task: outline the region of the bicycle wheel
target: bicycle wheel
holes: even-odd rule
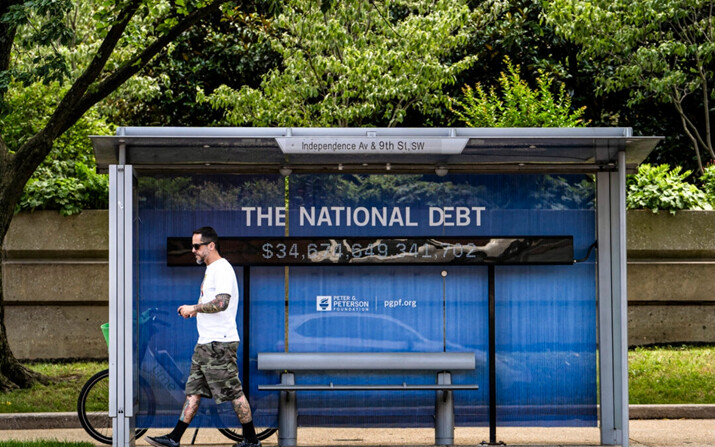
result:
[[[112,420],[109,416],[109,370],[107,369],[95,374],[85,383],[79,394],[77,404],[77,411],[81,425],[90,436],[96,440],[105,444],[112,444]],[[148,430],[145,428],[137,428],[135,432],[136,439],[141,436]]]
[[[219,428],[218,431],[225,436],[231,440],[239,442],[243,440],[243,436],[236,429],[230,428]],[[256,434],[259,440],[265,440],[278,430],[275,428],[264,428],[256,427]]]

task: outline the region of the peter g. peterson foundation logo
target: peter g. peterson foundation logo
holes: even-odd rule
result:
[[[331,311],[332,309],[332,296],[317,296],[316,299],[316,305],[317,311]]]
[[[369,311],[369,301],[361,299],[354,296],[347,296],[340,295],[336,296],[316,296],[316,310],[323,312],[331,311],[340,312],[362,312]]]

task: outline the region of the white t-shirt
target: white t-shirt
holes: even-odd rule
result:
[[[196,317],[199,336],[198,343],[204,344],[216,341],[221,342],[230,342],[239,341],[236,323],[236,317],[239,298],[237,280],[233,268],[226,259],[222,258],[213,262],[206,267],[205,275],[201,287],[201,292],[198,303],[208,303],[215,299],[217,294],[230,294],[229,308],[216,313],[198,313]]]

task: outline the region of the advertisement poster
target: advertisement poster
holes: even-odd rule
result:
[[[238,320],[241,341],[238,366],[259,427],[276,426],[278,392],[258,391],[258,385],[279,383],[278,372],[256,370],[258,352],[474,352],[477,369],[453,374],[453,383],[479,384],[481,389],[455,392],[456,425],[487,426],[489,387],[496,387],[499,425],[566,426],[596,426],[596,270],[594,256],[576,264],[516,263],[495,266],[496,316],[496,384],[488,383],[488,269],[476,257],[479,238],[501,238],[495,242],[521,237],[569,237],[575,259],[584,257],[595,240],[595,186],[589,176],[507,175],[303,175],[288,176],[205,175],[182,177],[142,177],[138,178],[137,297],[138,380],[142,389],[138,424],[172,427],[183,401],[183,387],[197,335],[194,321],[176,318],[176,307],[196,301],[204,266],[170,265],[171,239],[190,238],[192,230],[205,225],[213,226],[221,237],[258,241],[249,264],[234,263],[241,291]],[[433,426],[434,392],[369,392],[303,392],[299,393],[299,424],[307,426]],[[328,372],[298,374],[298,383],[435,383],[435,373]],[[236,425],[233,411],[204,400],[196,426]],[[441,239],[461,242],[439,252],[422,241]],[[288,260],[316,259],[320,253],[337,261],[309,265]],[[509,247],[492,247],[499,253]]]

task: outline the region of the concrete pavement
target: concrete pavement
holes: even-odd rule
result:
[[[630,421],[630,447],[715,447],[715,419],[643,419]],[[434,431],[430,429],[368,429],[324,428],[298,428],[298,443],[300,447],[333,446],[361,446],[431,446],[434,441]],[[600,445],[600,432],[598,428],[518,428],[506,427],[497,429],[497,440],[509,446],[544,446],[555,447]],[[53,439],[63,441],[83,441],[96,443],[80,428],[50,429],[38,427],[37,429],[12,429],[0,430],[0,440],[24,440]],[[482,441],[487,441],[489,436],[488,428],[468,428],[458,427],[455,431],[455,446],[479,446]],[[194,443],[199,446],[229,446],[233,443],[214,429],[200,429]],[[195,430],[189,429],[184,436],[183,445],[189,446]],[[274,435],[263,442],[266,447],[277,446],[277,439]],[[164,434],[167,430],[149,430],[148,435]],[[137,441],[137,446],[149,446],[143,437]]]

